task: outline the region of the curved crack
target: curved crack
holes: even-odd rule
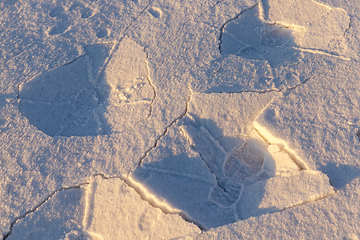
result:
[[[255,7],[259,5],[259,3],[257,3],[243,10],[238,14],[234,17],[225,22],[220,28],[219,42],[219,46],[218,47],[221,54],[222,52],[221,48],[222,44],[222,37],[224,32],[224,28],[225,28],[227,24],[234,20],[235,20],[241,16],[241,15],[247,11],[254,9]]]

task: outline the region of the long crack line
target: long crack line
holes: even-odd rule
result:
[[[319,196],[318,197],[314,199],[310,199],[306,201],[296,204],[286,207],[275,212],[280,212],[284,211],[288,209],[290,209],[301,206],[306,205],[306,204],[315,202],[325,199],[334,195],[338,192],[337,191],[334,191],[330,192],[326,194]]]
[[[190,93],[187,99],[184,111],[180,116],[174,119],[166,126],[164,131],[161,134],[155,141],[154,145],[149,149],[145,152],[145,153],[140,159],[138,163],[138,168],[140,167],[143,161],[153,149],[154,149],[158,146],[158,142],[165,136],[168,131],[168,129],[174,125],[175,123],[183,118],[184,118],[188,111],[190,101],[193,93],[190,87],[189,86],[189,91]],[[131,174],[130,172],[129,175]]]
[[[281,89],[279,92],[283,92],[282,91],[286,92],[294,90],[299,87],[300,87],[305,84],[312,79],[320,76],[326,73],[324,72],[322,73],[320,73],[316,75],[306,78],[304,81],[292,87],[286,88]]]
[[[35,212],[37,210],[52,198],[53,196],[62,191],[72,189],[79,189],[84,185],[86,185],[90,183],[86,182],[78,185],[66,187],[63,187],[57,190],[56,190],[50,194],[43,200],[33,208],[31,210],[27,211],[18,217],[13,221],[12,221],[10,225],[10,229],[8,233],[4,235],[3,236],[3,240],[5,240],[11,235],[13,227],[18,221],[24,218],[28,215]]]

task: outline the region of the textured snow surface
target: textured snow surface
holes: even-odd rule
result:
[[[303,239],[360,239],[359,195],[360,191],[360,9],[358,1],[312,0],[179,0],[53,0],[0,0],[0,238],[5,239]]]

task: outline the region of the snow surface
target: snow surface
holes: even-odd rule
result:
[[[310,0],[202,0],[78,0],[74,1],[16,0],[0,0],[0,218],[0,237],[6,239],[360,239],[360,233],[360,63],[360,5],[358,1]]]

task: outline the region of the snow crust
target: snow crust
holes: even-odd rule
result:
[[[178,1],[160,0],[53,0],[2,0],[0,7],[0,238],[5,239],[319,239],[359,239],[360,115],[359,55],[360,51],[360,8],[357,1],[309,0],[219,0],[182,0]]]

